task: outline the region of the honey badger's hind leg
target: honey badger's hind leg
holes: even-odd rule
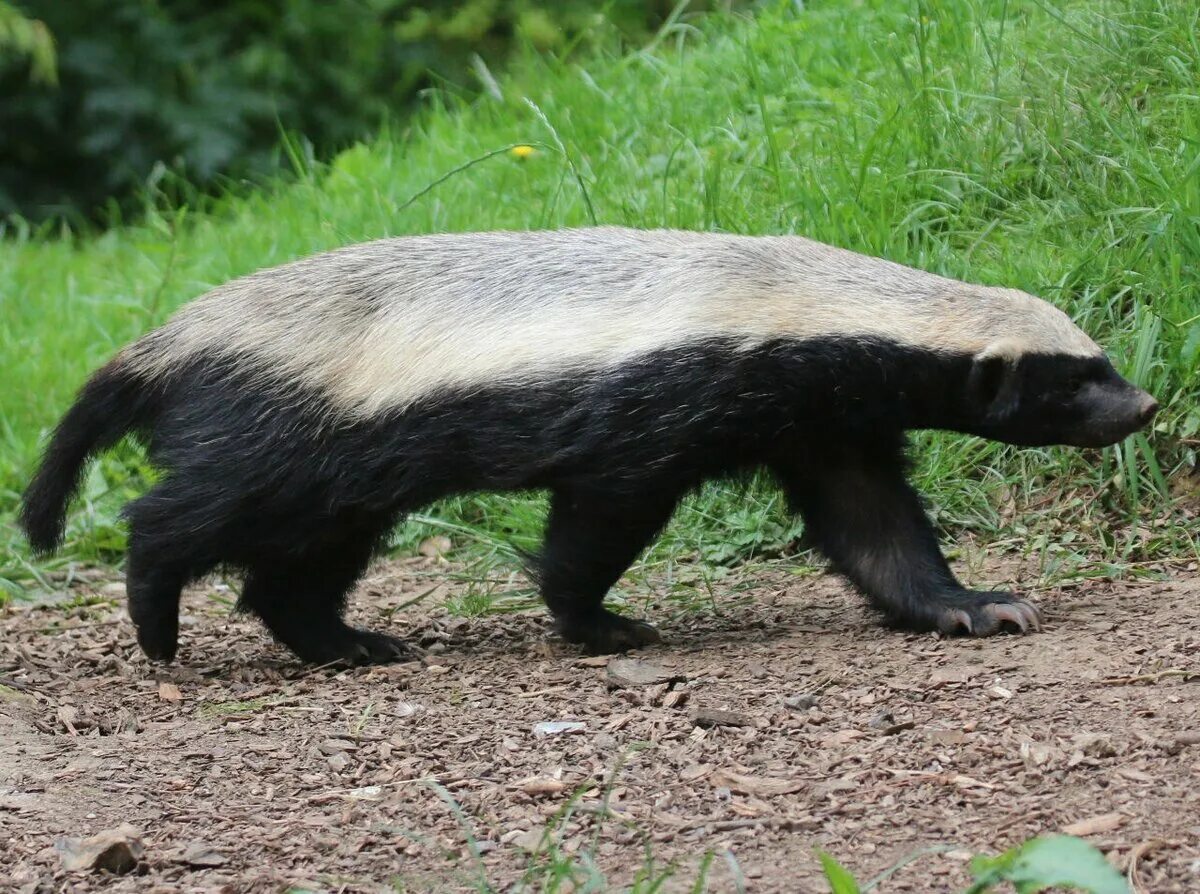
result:
[[[1034,606],[1011,593],[969,591],[958,583],[940,551],[935,530],[925,514],[919,497],[906,480],[902,444],[861,448],[853,447],[825,456],[809,470],[775,467],[794,508],[801,510],[814,543],[848,579],[883,613],[890,624],[901,628],[983,636],[1003,631],[1024,632],[1040,628],[1040,615]]]
[[[337,545],[305,550],[300,559],[294,556],[260,560],[247,569],[240,605],[258,615],[276,639],[303,661],[314,664],[345,663],[360,665],[394,662],[411,656],[403,640],[379,632],[351,627],[342,618],[346,595],[367,567],[377,538],[368,536],[355,540],[344,540]]]
[[[126,585],[129,615],[135,626],[139,645],[145,655],[152,660],[170,662],[175,658],[178,644],[179,610],[180,594],[187,577],[186,573],[181,567],[169,560],[164,561],[153,548],[139,543],[136,531],[131,534],[126,563]]]
[[[196,536],[200,520],[187,507],[194,506],[177,481],[167,478],[124,509],[124,514],[130,524],[126,562],[126,586],[129,615],[135,626],[140,649],[152,660],[170,662],[175,658],[178,642],[178,621],[181,590],[188,581],[210,570],[216,561],[206,561],[200,553],[203,548]]]
[[[598,653],[619,652],[660,641],[659,633],[645,621],[627,618],[606,610],[602,604],[606,593],[669,519],[680,496],[675,490],[655,493],[653,487],[638,495],[622,497],[599,486],[560,488],[553,493],[543,549],[533,562],[531,572],[539,582],[541,593],[563,638]]]

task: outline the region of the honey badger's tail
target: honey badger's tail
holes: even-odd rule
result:
[[[151,408],[153,389],[121,365],[119,358],[97,371],[82,389],[73,405],[59,423],[45,452],[40,466],[23,497],[19,521],[31,544],[38,553],[49,553],[57,547],[62,539],[68,502],[78,488],[85,465],[92,456],[112,446],[126,433],[144,422]]]

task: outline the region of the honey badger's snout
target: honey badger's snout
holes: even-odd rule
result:
[[[1094,447],[1110,446],[1148,426],[1158,412],[1159,404],[1151,394],[1133,385],[1114,373],[1110,380],[1090,382],[1082,387],[1077,399],[1082,406],[1084,417],[1077,430],[1077,439],[1070,442],[1077,446]]]

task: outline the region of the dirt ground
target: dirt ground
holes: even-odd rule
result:
[[[951,891],[965,886],[968,853],[997,850],[1035,834],[1066,829],[1085,835],[1125,871],[1132,862],[1139,892],[1200,891],[1200,582],[1105,584],[1037,594],[1048,621],[1042,634],[975,641],[886,631],[837,580],[758,568],[754,585],[706,610],[645,609],[668,640],[621,663],[586,656],[548,636],[539,610],[457,618],[441,607],[457,585],[429,590],[433,559],[378,566],[355,598],[354,619],[407,636],[421,650],[409,664],[347,670],[302,668],[209,586],[185,598],[181,660],[170,668],[151,666],[136,650],[117,582],[90,586],[114,600],[84,608],[9,606],[0,615],[0,891],[417,891],[510,890],[524,877],[535,891],[546,883],[537,866],[577,864],[580,890],[591,865],[616,888],[675,868],[661,891],[692,890],[706,853],[708,891],[821,891],[815,848],[828,850],[865,881],[930,845],[952,846],[917,858],[880,884],[879,891]],[[123,877],[63,869],[69,841],[131,823],[145,848],[139,869]]]

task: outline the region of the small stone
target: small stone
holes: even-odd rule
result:
[[[340,752],[327,757],[327,762],[332,771],[340,773],[347,769],[351,762],[349,757],[345,752]]]
[[[885,729],[891,726],[895,721],[894,716],[890,710],[883,710],[874,715],[867,725],[873,729]]]
[[[1118,750],[1114,742],[1107,734],[1099,733],[1081,733],[1072,737],[1072,743],[1088,757],[1097,758],[1109,758],[1117,755]]]
[[[426,557],[434,558],[441,557],[452,549],[453,545],[451,539],[443,535],[436,535],[427,538],[421,542],[418,548],[419,554]]]
[[[812,694],[803,694],[784,698],[783,702],[786,707],[792,710],[801,711],[806,711],[817,706],[819,700],[817,696]]]
[[[377,801],[383,798],[383,788],[379,785],[371,785],[350,790],[348,796],[351,800],[362,801]]]

